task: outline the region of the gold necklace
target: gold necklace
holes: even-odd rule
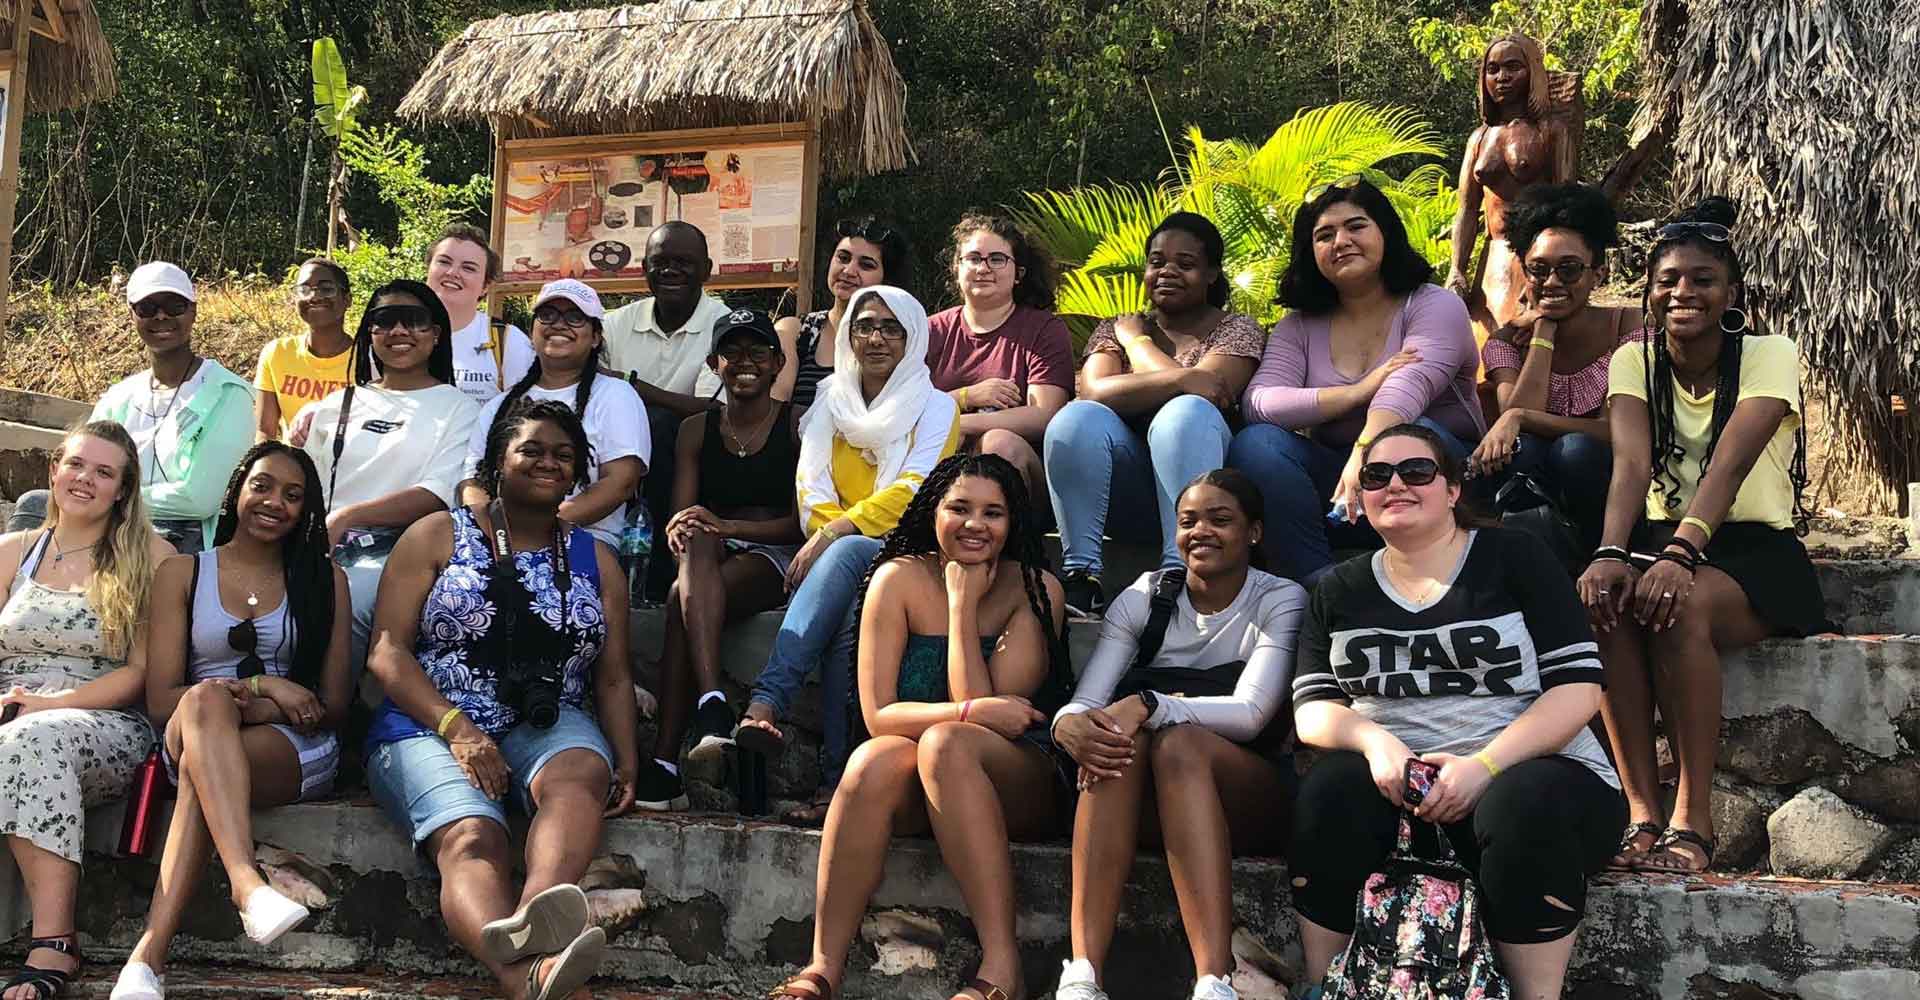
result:
[[[1400,589],[1403,584],[1410,584],[1410,580],[1403,579],[1412,575],[1410,569],[1404,572],[1402,580],[1396,580],[1391,549],[1382,551],[1383,560],[1390,581],[1395,583],[1396,589]],[[1426,587],[1417,595],[1408,597],[1411,603],[1424,605],[1442,584],[1439,579],[1430,579]],[[1448,547],[1452,544],[1453,538],[1449,537]]]
[[[751,453],[746,439],[741,438],[737,430],[732,424],[730,410],[723,409],[720,416],[721,429],[723,437],[732,439],[732,449],[737,457],[744,459]],[[771,408],[769,415],[764,422],[766,426],[756,428],[753,433],[753,437],[762,439],[760,443],[764,444],[764,435],[770,429],[774,418],[778,413],[778,408]]]

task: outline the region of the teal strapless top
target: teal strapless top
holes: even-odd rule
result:
[[[903,702],[920,702],[937,703],[951,700],[948,687],[948,637],[943,635],[925,635],[909,633],[898,676],[897,700]],[[984,658],[990,658],[998,642],[998,636],[980,638]]]

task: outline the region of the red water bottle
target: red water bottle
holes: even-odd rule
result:
[[[136,770],[127,798],[127,804],[118,849],[118,856],[147,856],[158,839],[154,829],[158,824],[161,801],[169,788],[159,751],[155,750]]]

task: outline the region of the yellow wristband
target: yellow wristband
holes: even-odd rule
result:
[[[1371,446],[1373,439],[1363,437],[1356,440],[1353,446],[1355,450],[1363,450]]]
[[[249,679],[249,686],[253,695],[260,696],[260,682],[261,678],[258,674]]]
[[[1502,769],[1493,759],[1489,753],[1484,749],[1473,755],[1473,759],[1481,763],[1488,769],[1491,777],[1496,777],[1501,773]]]
[[[1702,519],[1692,516],[1687,516],[1682,519],[1681,526],[1691,525],[1699,529],[1702,533],[1704,537],[1704,541],[1710,541],[1713,534],[1713,529]]]
[[[1540,348],[1550,351],[1555,349],[1555,345],[1554,341],[1540,337],[1534,337],[1529,341],[1529,346]]]
[[[963,411],[967,409],[968,403],[968,396],[970,387],[962,387],[959,391],[957,400],[959,407]]]
[[[447,730],[454,719],[462,714],[458,707],[454,707],[449,709],[442,717],[436,729],[436,734],[445,740]]]

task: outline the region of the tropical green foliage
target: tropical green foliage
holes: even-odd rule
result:
[[[1147,237],[1165,216],[1178,209],[1197,212],[1215,221],[1226,243],[1225,270],[1233,290],[1232,308],[1270,323],[1280,313],[1273,300],[1290,258],[1291,232],[1297,210],[1316,186],[1358,173],[1385,191],[1400,214],[1418,251],[1438,264],[1447,260],[1447,237],[1458,202],[1444,167],[1431,159],[1443,154],[1436,131],[1413,111],[1345,101],[1299,113],[1257,146],[1242,140],[1209,140],[1199,128],[1188,127],[1185,152],[1155,185],[1111,185],[1027,193],[1027,204],[1011,209],[1031,234],[1068,268],[1062,279],[1057,309],[1084,335],[1093,321],[1143,309],[1146,303],[1142,281]],[[1396,176],[1388,167],[1421,159],[1427,160]]]
[[[381,201],[395,212],[395,230],[392,240],[362,239],[344,250],[332,250],[332,256],[348,271],[353,287],[370,289],[396,278],[421,276],[427,250],[448,224],[486,211],[491,193],[491,177],[474,173],[462,184],[437,183],[428,176],[429,161],[424,146],[404,137],[396,126],[362,126],[347,133],[342,143],[343,162],[352,173],[371,182]]]

